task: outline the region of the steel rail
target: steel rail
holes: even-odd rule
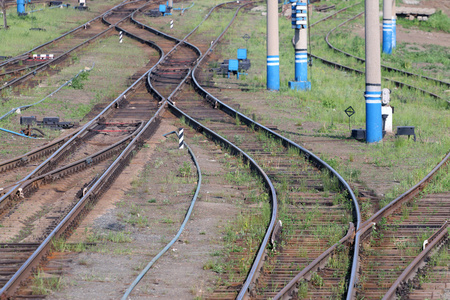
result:
[[[362,224],[356,233],[356,238],[363,240],[369,236],[378,222],[384,217],[391,215],[395,211],[400,208],[402,204],[415,198],[428,184],[442,167],[448,163],[450,156],[450,151],[441,161],[435,168],[429,173],[418,183],[410,189],[392,201],[383,208],[381,209]],[[356,292],[355,286],[356,286],[358,279],[358,274],[355,270],[355,273],[352,272],[351,281],[351,285],[349,285],[349,291],[347,295],[347,300],[353,299]],[[355,240],[355,249],[361,246]]]
[[[330,48],[337,52],[344,54],[346,56],[351,57],[362,63],[365,63],[365,59],[356,56],[337,48],[333,46],[329,40],[329,37],[333,32],[347,23],[352,21],[361,16],[365,13],[364,12],[360,12],[362,13],[359,13],[353,17],[345,21],[338,25],[326,34],[325,40]],[[395,68],[385,65],[381,64],[381,68],[385,69],[389,72],[396,72],[406,74],[407,76],[414,77],[422,78],[431,81],[433,81],[442,85],[450,86],[450,83],[434,78],[422,75],[409,72],[399,69]]]
[[[44,258],[51,249],[51,241],[65,234],[65,232],[69,227],[74,225],[78,222],[82,212],[88,203],[94,202],[107,189],[129,161],[135,150],[142,145],[145,137],[144,133],[148,135],[151,129],[150,125],[155,125],[165,108],[165,106],[161,106],[152,118],[146,123],[144,127],[133,139],[124,150],[98,179],[93,185],[57,226],[51,232],[37,249],[19,269],[0,291],[0,296],[6,298],[12,296],[15,291],[23,280],[27,278],[32,271],[34,267],[40,260]]]
[[[7,64],[17,60],[21,57],[28,57],[28,55],[37,50],[45,46],[55,42],[81,29],[85,28],[85,26],[87,26],[92,22],[99,20],[105,14],[125,4],[128,0],[124,0],[119,4],[108,10],[102,14],[73,29],[63,34],[58,37],[43,44],[39,45],[28,51],[18,55],[10,58],[0,63],[0,68]]]
[[[40,185],[55,181],[63,177],[77,172],[86,168],[91,167],[109,158],[118,153],[121,149],[125,148],[127,142],[131,139],[142,129],[143,125],[141,121],[140,126],[135,129],[133,133],[123,138],[117,142],[99,151],[84,158],[48,172],[24,181],[20,181],[15,184],[19,184],[18,191],[21,191],[23,196],[28,196],[38,189]],[[0,202],[0,217],[7,210],[18,197],[14,197],[11,201],[6,201]]]
[[[37,176],[40,172],[44,172],[47,167],[52,164],[65,154],[68,149],[79,141],[80,141],[89,133],[89,129],[97,123],[101,118],[106,116],[113,111],[116,106],[119,106],[120,103],[125,100],[127,95],[133,92],[141,82],[145,82],[145,80],[150,70],[146,72],[129,87],[123,92],[114,100],[103,109],[98,115],[88,122],[77,132],[67,140],[65,140],[64,144],[49,157],[25,177],[22,181],[30,180],[33,176]],[[20,184],[16,184],[6,193],[0,197],[0,205],[3,205],[2,202],[6,201],[10,198],[14,198],[18,189]],[[152,43],[145,41],[145,42],[154,47],[158,47]],[[162,49],[160,49],[159,53],[163,53]],[[159,63],[162,59],[162,56],[159,61]]]
[[[165,59],[174,51],[175,51],[178,46],[182,44],[186,44],[187,46],[193,48],[198,54],[201,58],[202,54],[199,48],[192,44],[186,42],[186,39],[192,35],[201,25],[204,22],[210,17],[213,11],[219,7],[227,4],[234,3],[234,1],[230,1],[225,3],[219,4],[213,7],[199,24],[181,40],[164,33],[142,23],[136,20],[134,16],[136,12],[132,14],[131,19],[132,22],[151,32],[161,36],[165,37],[170,40],[177,42],[176,46],[170,51],[162,57],[160,61],[151,68],[148,74],[147,79],[147,84],[150,91],[157,100],[162,103],[166,100],[153,86],[151,82],[151,75],[161,62]],[[173,91],[169,98],[169,100],[174,93]],[[195,61],[198,63],[200,57]]]
[[[28,259],[5,285],[0,291],[0,297],[7,297],[13,294],[20,284],[32,271],[35,264],[45,257],[51,248],[51,240],[60,236],[73,222],[75,225],[80,217],[80,213],[84,210],[87,203],[93,201],[111,185],[112,181],[124,167],[125,163],[130,160],[134,150],[143,144],[143,139],[151,133],[152,128],[159,120],[167,105],[162,105],[155,114],[137,134],[124,150],[118,157],[98,179],[74,207],[50,234],[32,255]],[[146,79],[150,70],[148,70],[128,88],[105,108],[93,119],[83,126],[83,127],[49,158],[25,178],[29,179],[34,172],[47,163],[80,135],[89,129],[92,124],[97,120],[106,115],[118,104],[125,99],[126,94],[134,90],[139,83]],[[155,47],[159,47],[153,43],[145,41]],[[163,57],[162,55],[157,63],[162,61]],[[0,204],[5,198],[4,196],[0,200]],[[11,191],[17,189],[16,185]],[[162,48],[158,53],[163,53]]]
[[[13,79],[9,81],[0,87],[0,91],[7,88],[19,83],[23,82],[34,76],[39,72],[41,72],[45,70],[52,65],[54,65],[67,58],[71,53],[88,44],[111,31],[112,27],[108,27],[108,28],[104,30],[92,37],[86,40],[65,52],[53,59],[46,62],[42,64],[38,67],[27,73],[19,77]],[[118,8],[121,7],[138,2],[145,1],[143,0],[135,0],[137,1],[128,2],[120,5]],[[102,19],[106,16],[114,12],[111,10],[101,15]],[[118,23],[123,21],[126,17],[118,22]]]
[[[403,82],[384,77],[382,77],[383,80],[391,82],[398,87],[406,87],[412,90],[417,90],[424,94],[428,95],[436,99],[442,100],[442,97],[434,93],[425,90],[421,88],[416,87]],[[308,54],[313,58],[320,60],[325,64],[333,67],[352,72],[359,74],[365,74],[365,72],[331,61],[313,54],[309,50]],[[342,9],[338,11],[331,15],[321,19],[310,25],[312,27],[320,23],[333,17],[339,13],[344,11],[357,5],[363,3],[361,2]]]
[[[432,239],[431,243],[429,243],[426,247],[411,263],[403,272],[393,284],[385,295],[384,294],[383,300],[392,300],[397,299],[396,295],[400,289],[402,285],[407,285],[407,282],[415,277],[419,269],[424,267],[427,263],[426,259],[434,253],[439,250],[439,249],[445,241],[449,239],[448,222],[446,221],[442,227],[436,232],[433,235],[429,240]]]
[[[360,2],[356,3],[347,7],[345,7],[337,11],[332,14],[321,19],[311,24],[309,27],[312,27],[319,23],[320,23],[326,20],[330,19],[334,17],[338,14],[349,9],[353,7],[365,3],[363,2]]]
[[[20,156],[4,161],[0,162],[0,173],[8,171],[18,167],[24,166],[26,164],[39,158],[47,155],[53,152],[63,144],[75,134],[76,134],[76,130],[75,132],[60,138],[56,140],[51,143],[30,151]]]
[[[197,186],[190,205],[183,221],[177,233],[169,243],[152,259],[136,278],[123,295],[121,299],[123,300],[127,300],[128,296],[130,295],[134,288],[140,281],[150,269],[157,260],[177,241],[181,234],[183,232],[188,220],[189,220],[195,205],[198,195],[200,191],[202,179],[201,170],[197,160],[194,153],[187,143],[183,141],[183,143],[187,148],[190,156],[194,163],[197,170],[198,179],[197,182]]]
[[[38,187],[37,182],[42,181],[45,183],[55,181],[65,176],[76,172],[82,169],[95,165],[116,154],[123,148],[125,148],[126,143],[140,132],[144,125],[141,121],[139,125],[132,133],[106,148],[100,150],[95,153],[88,156],[77,161],[73,162],[44,174],[39,175],[21,183],[19,189],[23,189],[22,190],[25,196],[33,190],[34,190]]]
[[[234,118],[239,118],[239,120],[247,125],[252,127],[256,130],[260,130],[264,131],[274,138],[281,141],[283,146],[295,148],[301,151],[306,159],[310,161],[314,165],[319,168],[326,168],[331,174],[337,178],[341,187],[342,188],[348,191],[348,195],[352,201],[355,208],[354,212],[354,216],[356,220],[356,229],[359,230],[361,221],[359,205],[356,198],[352,190],[348,184],[332,167],[308,150],[302,147],[290,140],[278,134],[241,113],[235,110],[218,99],[201,87],[195,76],[195,72],[203,60],[207,56],[203,56],[194,68],[192,76],[192,83],[197,92],[205,98],[209,102],[229,115]],[[262,243],[245,282],[240,292],[237,297],[237,299],[244,299],[248,294],[250,285],[256,279],[255,276],[263,262],[262,261],[264,251],[268,243],[268,239],[274,227],[269,226],[269,228]],[[356,273],[356,262],[359,255],[359,248],[355,246],[352,273],[354,269]],[[224,34],[223,32],[220,37],[213,42],[207,52],[210,52],[217,45],[218,41]],[[359,238],[357,235],[355,243],[359,243]],[[272,219],[271,224],[275,222]]]
[[[367,231],[372,228],[373,223],[377,224],[382,218],[390,215],[396,210],[400,208],[402,204],[415,198],[428,184],[434,177],[439,170],[444,166],[448,164],[450,156],[450,151],[444,157],[424,178],[411,188],[407,191],[399,196],[377,212],[366,221],[362,224],[361,229],[362,234],[366,234]]]
[[[77,219],[87,203],[97,197],[100,193],[94,194],[93,191],[97,189],[98,191],[105,190],[107,186],[111,184],[110,178],[122,168],[126,160],[129,160],[135,148],[139,146],[140,139],[144,138],[144,134],[149,129],[151,124],[155,123],[167,106],[166,100],[151,119],[147,122],[145,126],[128,145],[118,158],[113,163],[93,185],[78,203],[55,229],[51,233],[27,261],[15,274],[0,291],[0,295],[6,295],[14,291],[20,283],[22,278],[26,277],[32,270],[35,263],[45,257],[51,246],[50,241],[54,238],[60,236],[62,231],[68,228],[70,223],[77,222]],[[82,127],[78,133],[76,134],[33,172],[34,173],[48,162],[60,152],[64,147],[68,145],[82,133],[88,130],[90,125],[101,117],[108,114],[114,106],[120,103],[128,92],[136,88],[137,83],[145,79],[149,80],[151,71],[154,67],[145,73],[126,90],[113,101],[101,112],[93,119]],[[173,49],[167,54],[163,55],[163,51],[160,47],[153,43],[139,38],[143,42],[145,42],[151,46],[159,48],[160,58],[156,65],[162,62]],[[178,89],[182,86],[190,74],[190,70],[187,75],[177,88]],[[1,197],[0,203],[5,198]],[[31,178],[30,174],[25,178]],[[175,90],[171,95],[175,94]]]
[[[281,299],[285,300],[294,298],[293,294],[295,289],[298,288],[298,283],[303,279],[310,279],[312,273],[322,268],[324,268],[330,256],[336,252],[337,248],[341,245],[349,244],[353,242],[355,231],[354,225],[351,222],[349,228],[347,235],[328,249],[306,267],[291,280],[288,284],[284,286],[282,290],[277,293],[271,300],[277,300]]]

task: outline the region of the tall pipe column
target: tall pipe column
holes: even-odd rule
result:
[[[392,49],[395,49],[396,47],[396,19],[397,19],[396,15],[396,11],[395,0],[391,0],[392,2]]]
[[[311,83],[307,81],[308,70],[307,65],[308,65],[307,42],[307,0],[291,0],[292,6],[292,28],[295,29],[295,33],[293,41],[295,52],[295,81],[290,81],[288,86],[292,89],[303,90],[307,90],[311,89]]]
[[[378,7],[378,0],[365,0],[365,51],[366,55],[365,72],[366,86],[365,90],[366,114],[366,142],[371,143],[380,141],[382,138],[382,127],[381,104],[381,77],[380,54],[380,41]]]
[[[392,4],[393,0],[383,0],[383,53],[390,54],[392,53]]]
[[[17,12],[20,16],[20,14],[24,14],[25,12],[25,0],[17,0]]]
[[[173,0],[168,0],[168,7],[172,8],[173,6]]]
[[[279,65],[279,43],[278,20],[278,0],[267,0],[267,89],[272,90],[278,91],[280,86]]]

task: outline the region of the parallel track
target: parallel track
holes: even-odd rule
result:
[[[383,80],[391,83],[397,87],[404,87],[413,90],[418,91],[423,94],[442,101],[443,98],[434,91],[430,91],[406,82],[404,80],[400,81],[391,77],[382,77]],[[429,82],[427,86],[431,83],[434,83],[439,90],[439,86],[446,86],[450,83],[435,79],[393,68],[386,66],[382,66],[382,68],[406,78],[404,79],[408,81],[407,77],[423,78]],[[312,58],[320,60],[325,64],[335,68],[350,72],[353,72],[357,74],[364,74],[364,72],[352,65],[343,64],[324,57],[309,53]],[[324,32],[326,44],[335,51],[347,56],[354,58],[356,57],[333,47],[328,40],[329,35],[340,26],[362,15],[362,13],[355,16],[344,17],[345,21]],[[340,14],[361,3],[358,3],[342,9],[310,25],[310,28],[333,18],[335,18]],[[365,60],[357,58],[360,62]]]

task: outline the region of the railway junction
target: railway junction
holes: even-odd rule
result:
[[[448,161],[450,155],[449,8],[446,1],[428,0],[404,4],[408,11],[434,11],[425,18],[403,18],[392,1],[284,1],[85,1],[5,1],[7,26],[0,30],[0,90],[2,103],[0,116],[0,299],[351,299],[446,299],[450,297],[450,250],[449,246],[450,188]]]

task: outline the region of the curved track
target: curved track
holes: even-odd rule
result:
[[[355,59],[353,62],[346,60],[344,63],[336,62],[336,60],[341,61],[342,56],[332,56],[332,58],[327,58],[309,53],[312,58],[321,60],[325,64],[343,70],[360,74],[364,74],[364,71],[360,70],[354,63],[364,62],[364,60],[344,52],[331,45],[329,41],[329,37],[337,28],[361,16],[363,13],[354,14],[351,10],[361,3],[355,4],[340,10],[331,15],[324,18],[310,25],[310,28],[320,24],[324,24],[324,21],[331,20],[341,14],[346,13],[346,15],[340,17],[346,20],[332,27],[324,27],[314,31],[314,35],[322,34],[326,36],[324,40],[329,48],[336,52]],[[420,92],[433,98],[442,100],[444,98],[439,94],[443,92],[442,87],[447,85],[450,83],[435,79],[393,68],[383,65],[382,68],[394,74],[387,77],[382,77],[382,79],[393,84],[395,87],[403,87]],[[411,81],[409,77],[420,79],[419,82]],[[334,22],[330,24],[333,26]]]

